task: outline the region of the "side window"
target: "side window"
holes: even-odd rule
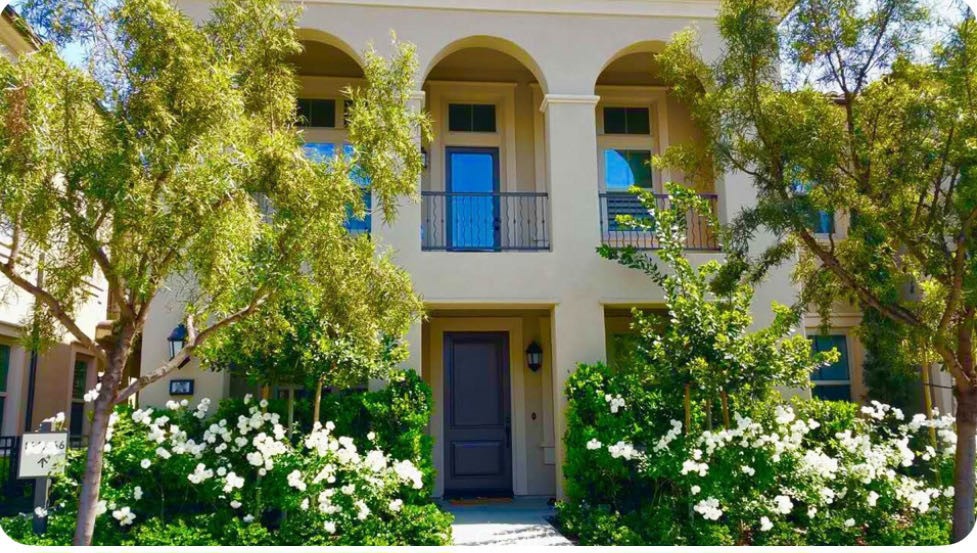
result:
[[[817,335],[812,337],[812,346],[815,352],[827,352],[835,349],[841,354],[837,361],[828,366],[822,367],[812,373],[811,378],[814,385],[812,392],[814,397],[827,400],[841,400],[850,401],[852,397],[849,359],[846,335]]]
[[[72,380],[72,387],[71,402],[69,422],[69,432],[71,436],[80,436],[84,433],[85,410],[85,403],[84,396],[87,390],[89,363],[83,360],[77,360],[74,365]]]
[[[641,107],[605,107],[603,111],[604,117],[604,134],[650,135],[650,112],[649,108]]]
[[[372,195],[369,189],[369,181],[361,171],[354,169],[352,180],[363,188],[362,196],[366,209],[366,215],[361,218],[356,218],[351,206],[348,210],[348,217],[346,223],[347,230],[352,234],[358,234],[369,233],[371,227]],[[306,142],[303,147],[306,156],[312,159],[323,161],[327,160],[337,155],[337,144],[325,142]],[[342,143],[343,156],[351,156],[354,150],[352,144]]]

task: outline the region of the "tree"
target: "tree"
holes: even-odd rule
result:
[[[359,236],[350,256],[336,260],[323,270],[329,271],[330,288],[322,288],[322,278],[295,277],[272,301],[265,303],[256,315],[223,330],[201,350],[201,356],[212,369],[232,371],[260,384],[284,383],[305,385],[315,390],[312,421],[319,421],[319,407],[323,386],[327,384],[340,389],[358,385],[370,379],[387,379],[404,356],[405,351],[399,341],[421,313],[422,304],[413,293],[409,276],[384,257],[375,263],[375,253],[368,237]]]
[[[752,179],[758,194],[758,205],[741,213],[732,224],[734,252],[743,262],[729,265],[754,274],[802,253],[796,276],[803,284],[803,301],[813,303],[826,315],[836,300],[849,297],[904,327],[919,351],[932,350],[954,379],[957,432],[953,536],[958,542],[970,532],[974,523],[975,432],[977,428],[977,368],[975,364],[974,335],[977,310],[977,172],[973,169],[977,154],[977,28],[971,16],[956,25],[943,24],[917,0],[725,0],[717,20],[726,48],[715,63],[703,63],[692,31],[681,33],[660,55],[663,71],[689,105],[711,144],[708,158],[696,160],[743,173]],[[824,211],[850,223],[846,234],[815,235],[813,224]],[[783,239],[763,253],[748,252],[746,244],[762,228]],[[937,34],[937,44],[926,53],[924,37]]]
[[[730,428],[731,411],[746,411],[774,397],[777,387],[808,387],[810,372],[837,359],[837,352],[814,353],[804,336],[791,335],[800,314],[786,305],[772,304],[774,318],[770,325],[757,331],[750,331],[753,320],[750,310],[755,287],[745,278],[731,284],[721,283],[723,263],[713,259],[696,267],[684,254],[690,212],[705,220],[709,228],[723,235],[708,204],[692,189],[668,182],[669,206],[659,209],[655,195],[645,189],[631,188],[650,215],[644,219],[618,215],[618,223],[627,228],[655,234],[660,246],[653,257],[629,247],[618,248],[605,245],[598,250],[603,257],[644,272],[664,290],[667,313],[648,313],[634,309],[635,350],[624,366],[651,388],[683,391],[686,433],[691,431],[692,402],[699,404],[709,423],[720,417],[725,427]]]
[[[348,239],[344,224],[349,204],[362,213],[361,187],[349,176],[354,166],[365,173],[385,218],[395,216],[398,196],[414,193],[422,164],[415,139],[429,128],[424,116],[409,108],[415,64],[411,47],[400,43],[390,63],[370,51],[366,55],[367,88],[349,91],[353,104],[348,133],[356,153],[325,163],[303,157],[301,133],[296,125],[296,78],[286,59],[300,50],[295,28],[298,11],[273,0],[223,0],[215,3],[210,21],[198,26],[166,0],[29,0],[24,13],[50,42],[17,64],[0,59],[0,222],[10,230],[12,249],[0,272],[36,299],[33,317],[51,334],[65,331],[94,353],[104,370],[94,409],[74,543],[90,544],[95,521],[105,439],[113,407],[181,366],[198,348],[221,330],[248,318],[301,275],[331,291],[338,281],[330,267],[344,267],[362,246]],[[132,384],[121,382],[124,369],[141,335],[151,302],[167,287],[186,303],[187,344],[171,361],[144,373]],[[73,315],[85,292],[83,281],[97,269],[107,280],[111,304],[117,313],[107,337],[96,342],[82,330]],[[70,40],[87,48],[85,68],[70,67],[57,54],[55,46]],[[36,269],[44,272],[43,286],[24,276]]]

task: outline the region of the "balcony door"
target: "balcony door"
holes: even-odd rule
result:
[[[494,147],[446,147],[446,190],[447,246],[449,250],[462,251],[494,251],[500,249],[499,162],[499,149]]]

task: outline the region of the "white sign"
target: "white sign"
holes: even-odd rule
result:
[[[46,477],[50,475],[52,468],[65,458],[68,441],[67,433],[38,432],[40,433],[26,433],[22,435],[18,479]]]

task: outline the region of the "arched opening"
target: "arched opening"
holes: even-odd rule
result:
[[[656,41],[647,41],[629,46],[610,59],[598,77],[595,86],[595,92],[600,98],[597,108],[597,130],[599,189],[602,233],[605,243],[651,249],[658,246],[655,236],[621,227],[616,221],[619,215],[643,216],[645,211],[636,196],[627,191],[633,186],[653,191],[661,208],[668,202],[664,186],[665,182],[677,182],[697,189],[716,209],[715,181],[707,155],[702,132],[693,119],[688,108],[670,89],[662,74],[657,54],[665,45]],[[690,215],[687,241],[689,249],[715,249],[715,238],[700,216]],[[699,159],[696,163],[683,166],[667,165],[659,168],[652,165],[652,160],[670,148],[682,149],[682,159]]]
[[[426,70],[423,88],[426,94],[426,106],[434,125],[434,139],[425,146],[429,162],[422,181],[422,248],[429,250],[499,251],[506,250],[545,250],[550,248],[546,213],[548,206],[544,171],[543,120],[538,108],[546,91],[538,66],[525,51],[505,39],[479,36],[458,41],[439,52]]]

